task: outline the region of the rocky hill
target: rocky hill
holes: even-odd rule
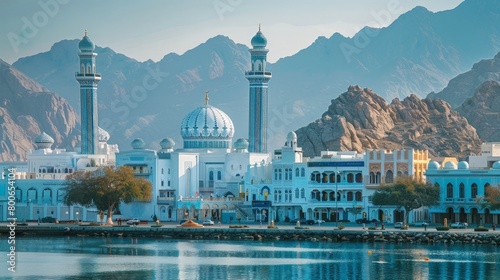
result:
[[[66,148],[70,148],[75,145],[79,131],[77,116],[75,112],[65,99],[47,89],[2,60],[0,60],[0,146],[0,161],[16,161],[25,160],[27,151],[34,148],[33,139],[42,132],[45,132],[55,139],[54,147]]]
[[[369,89],[363,89],[358,86],[350,86],[347,91],[331,101],[331,105],[321,118],[296,131],[298,138],[298,145],[304,149],[304,156],[310,156],[319,155],[322,150],[355,150],[361,152],[367,149],[401,149],[405,148],[426,149],[433,156],[455,156],[463,158],[472,152],[476,153],[482,142],[476,133],[476,129],[468,123],[467,119],[452,109],[450,105],[443,100],[426,98],[421,100],[414,94],[401,101],[396,98],[389,104],[381,97]]]
[[[475,127],[480,138],[490,142],[500,142],[500,80],[498,81],[488,81],[479,86],[472,97],[469,98],[456,110],[462,115],[467,118],[470,124]],[[496,74],[500,75],[500,71]]]
[[[451,104],[453,108],[458,108],[466,100],[472,97],[483,83],[487,81],[495,81],[500,82],[500,52],[492,59],[486,59],[474,64],[471,70],[461,74],[450,80],[446,88],[437,93],[431,93],[427,96],[430,98],[439,98],[444,100]],[[472,120],[468,118],[470,122]]]

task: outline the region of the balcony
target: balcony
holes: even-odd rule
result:
[[[246,71],[245,74],[246,76],[253,75],[259,75],[272,76],[272,72],[268,71]]]
[[[83,73],[75,72],[75,76],[78,77],[96,77],[100,78],[101,76],[101,74],[95,73]]]

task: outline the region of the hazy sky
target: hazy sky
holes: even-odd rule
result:
[[[432,11],[450,10],[464,0],[318,0],[314,1],[294,0],[281,1],[247,0],[184,0],[180,1],[156,0],[133,1],[129,0],[108,0],[104,1],[90,0],[0,0],[0,58],[11,63],[22,57],[48,51],[54,43],[64,39],[81,39],[86,28],[90,37],[97,45],[109,47],[116,51],[141,61],[150,59],[157,61],[170,52],[181,54],[215,36],[221,34],[227,36],[236,42],[250,46],[250,40],[261,24],[263,32],[268,39],[269,61],[274,62],[280,58],[292,55],[310,45],[319,36],[330,37],[335,31],[349,37],[366,25],[380,27],[388,25],[401,14],[417,6],[423,6]]]

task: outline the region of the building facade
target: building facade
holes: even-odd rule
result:
[[[433,222],[443,223],[446,218],[448,223],[457,222],[465,222],[471,225],[490,225],[500,223],[500,210],[492,210],[481,206],[481,200],[485,195],[486,188],[500,185],[500,158],[496,147],[500,147],[500,143],[484,143],[481,148],[482,153],[478,155],[473,155],[469,156],[469,162],[476,167],[471,167],[467,161],[461,161],[457,164],[451,161],[446,161],[441,165],[435,161],[431,161],[425,174],[428,181],[440,188],[440,194],[439,205],[430,208],[430,213]]]

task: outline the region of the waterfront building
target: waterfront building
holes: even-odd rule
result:
[[[430,212],[433,222],[443,223],[446,218],[448,224],[455,222],[467,222],[469,225],[496,224],[500,221],[499,216],[500,210],[492,210],[488,208],[483,208],[480,203],[481,198],[485,196],[485,190],[490,186],[498,186],[500,183],[500,143],[484,143],[481,147],[481,153],[478,155],[473,155],[469,156],[469,162],[461,161],[456,164],[452,161],[447,161],[441,164],[435,161],[431,161],[425,174],[428,181],[440,188],[440,196],[439,205],[430,208]]]

